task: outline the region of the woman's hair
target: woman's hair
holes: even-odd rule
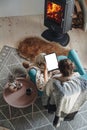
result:
[[[47,54],[43,53],[41,53],[35,57],[35,62],[32,64],[38,66],[39,68],[43,70],[43,65],[45,62],[45,57],[43,57]],[[22,64],[24,68],[28,69],[30,67],[29,63],[24,61]]]
[[[62,59],[64,60],[60,60],[58,64],[59,64],[59,68],[60,72],[64,75],[62,76],[70,76],[73,72],[75,68],[75,66],[73,62],[71,60],[67,59]]]
[[[35,63],[37,66],[41,66],[40,65],[45,63],[45,55],[47,54],[43,53],[41,53],[35,57]]]

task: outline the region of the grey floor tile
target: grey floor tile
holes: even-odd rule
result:
[[[41,112],[38,112],[34,113],[33,118],[32,119],[32,115],[30,114],[29,114],[26,116],[28,120],[29,120],[34,127],[39,127],[43,125],[49,124],[49,121],[43,116]]]
[[[43,113],[51,123],[53,123],[54,117],[55,116],[53,112],[53,114],[48,113],[48,111],[42,111]]]
[[[76,129],[79,130],[87,130],[87,126],[83,127],[80,129]]]
[[[6,118],[10,119],[9,106],[7,104],[6,106],[0,107],[0,108],[2,112],[6,117]]]
[[[75,130],[87,125],[87,122],[84,121],[80,114],[77,114],[74,119],[75,120],[73,120],[69,122],[72,128]]]
[[[19,118],[12,119],[11,122],[15,129],[16,130],[25,130],[33,128],[32,127],[30,123],[23,117],[19,117]]]
[[[38,128],[34,129],[36,130],[53,130],[55,129],[51,126],[53,125],[48,125]]]
[[[25,129],[28,130],[36,130],[33,128],[31,129]]]
[[[22,108],[21,111],[24,113],[22,114],[27,114],[32,112],[32,105],[26,108]],[[39,111],[37,107],[34,105],[34,109],[33,112],[35,112]]]
[[[22,113],[19,108],[17,108],[11,107],[11,116],[12,118],[17,117],[22,115]]]
[[[38,97],[35,102],[35,103],[39,108],[41,110],[45,110],[45,109],[42,104],[41,98],[39,97]]]
[[[87,121],[87,111],[85,112],[80,113],[83,118]]]
[[[1,58],[0,61],[0,70],[2,66],[2,62],[1,64],[2,60]]]
[[[13,107],[10,107],[11,111],[11,118],[17,117],[22,115],[22,112],[21,114],[20,109],[17,108],[17,109]],[[8,119],[10,119],[9,106],[7,105],[8,106],[1,107],[1,110]]]
[[[2,120],[6,120],[5,116],[0,112],[0,122]]]
[[[3,97],[3,93],[0,93],[0,107],[4,105],[8,105],[7,104],[5,101]]]
[[[8,80],[7,81],[7,76],[6,79],[2,79],[2,81],[0,78],[0,84],[3,89],[4,87]]]
[[[3,90],[2,86],[0,84],[0,92],[4,91]]]
[[[0,126],[5,127],[11,130],[14,130],[14,128],[9,121],[5,120],[7,121],[0,121]]]
[[[86,111],[87,109],[87,100],[82,106],[79,111],[80,112]]]
[[[66,121],[62,121],[59,127],[55,129],[58,130],[72,130],[72,128],[70,126],[68,122]],[[73,130],[77,130],[75,129],[73,129]]]

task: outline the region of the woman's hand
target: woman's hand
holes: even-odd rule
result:
[[[22,64],[24,68],[28,69],[29,67],[29,63],[27,62],[23,62]]]

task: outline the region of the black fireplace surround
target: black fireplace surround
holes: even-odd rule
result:
[[[68,34],[67,33],[68,31],[72,29],[72,17],[74,9],[74,0],[45,0],[44,13],[44,25],[49,28],[42,33],[42,37],[43,37],[48,40],[51,41],[59,42],[61,45],[65,46],[69,43],[69,39],[70,39]]]

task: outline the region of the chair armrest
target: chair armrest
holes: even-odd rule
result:
[[[65,59],[67,59],[67,56],[61,55],[59,56],[57,56],[57,60],[59,61]]]
[[[36,84],[36,74],[37,70],[35,68],[31,68],[28,72],[28,74],[33,83]]]
[[[81,78],[85,79],[86,81],[87,79],[87,73],[83,75],[81,75]]]
[[[31,80],[35,85],[36,83],[36,74],[37,70],[35,68],[31,68],[28,73],[29,76]],[[43,95],[43,91],[38,90],[38,95],[41,96]]]

